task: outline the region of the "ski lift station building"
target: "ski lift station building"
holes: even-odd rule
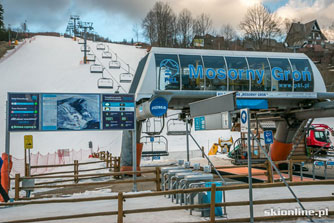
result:
[[[247,97],[256,97],[263,98],[267,97],[308,98],[316,92],[326,92],[325,84],[319,71],[315,65],[305,54],[295,53],[259,52],[186,49],[164,48],[152,48],[148,55],[141,60],[137,69],[133,83],[129,91],[136,94],[137,101],[148,99],[155,96],[163,94],[173,102],[181,95],[189,99],[188,101],[206,98],[216,96],[218,92],[227,92],[236,91]],[[188,107],[187,103],[173,103],[169,108],[181,109]]]
[[[163,97],[168,103],[168,109],[181,110],[185,115],[189,115],[189,103],[227,93],[236,92],[237,104],[259,111],[256,103],[266,104],[261,110],[267,119],[275,120],[276,129],[275,140],[272,146],[272,160],[286,159],[292,149],[292,143],[295,133],[308,120],[312,118],[334,116],[334,103],[325,100],[334,98],[334,93],[327,93],[324,81],[319,71],[315,65],[305,54],[299,53],[267,52],[228,51],[218,50],[185,49],[169,48],[153,48],[139,63],[129,92],[136,94],[137,106],[137,118],[139,122],[153,116],[147,108],[152,100],[158,97]],[[262,115],[258,111],[256,115]],[[276,155],[275,151],[279,151]]]

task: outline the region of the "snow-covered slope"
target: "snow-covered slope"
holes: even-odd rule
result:
[[[4,152],[5,134],[5,114],[6,110],[5,105],[7,92],[46,92],[69,93],[96,93],[105,92],[110,93],[114,92],[116,88],[110,90],[97,89],[97,80],[101,78],[101,74],[94,74],[90,73],[90,67],[92,63],[85,65],[79,62],[83,60],[83,54],[80,49],[81,45],[71,39],[54,37],[37,36],[35,40],[28,41],[16,52],[1,62],[0,63],[0,103],[1,107],[0,116],[0,131],[1,137],[0,152]],[[34,137],[34,148],[33,153],[38,151],[43,154],[54,151],[58,149],[87,149],[89,141],[93,141],[94,150],[99,149],[108,150],[114,154],[120,154],[120,149],[121,131],[84,131],[76,132],[72,131],[70,132],[44,132],[22,133],[11,133],[11,154],[18,158],[23,158],[23,138],[25,134],[32,134]],[[105,76],[113,75],[116,81],[119,81],[119,75],[127,70],[127,64],[129,64],[131,73],[134,73],[140,59],[146,55],[146,50],[135,48],[137,47],[115,44],[105,44],[113,54],[117,53],[118,59],[121,63],[121,69],[108,69],[108,65],[109,59],[102,59],[102,51],[95,48],[98,43],[88,41],[91,50],[97,57],[97,62],[102,64],[106,67]],[[194,133],[195,138],[198,139],[200,146],[210,147],[213,142],[217,142],[217,138],[225,134],[228,139],[231,133],[224,131],[204,131]],[[169,151],[186,151],[186,143],[185,136],[169,136]],[[197,150],[196,146],[192,141],[190,144],[191,149]],[[126,91],[129,89],[130,84],[122,84]],[[236,139],[239,134],[234,134]]]
[[[83,54],[80,50],[81,45],[71,39],[54,37],[37,36],[35,40],[29,41],[25,44],[16,52],[4,60],[0,64],[0,127],[0,153],[4,152],[5,148],[5,120],[7,92],[47,92],[70,93],[113,93],[115,89],[110,90],[97,88],[97,81],[101,76],[101,74],[90,74],[90,64],[85,65],[80,63],[83,58]],[[94,149],[98,147],[102,149],[107,149],[115,154],[119,154],[121,133],[120,132],[100,131],[82,131],[80,132],[35,132],[31,134],[34,136],[34,152],[39,151],[44,154],[48,152],[66,148],[75,149],[87,149],[88,145],[88,141],[93,141]],[[119,80],[119,74],[128,68],[125,63],[129,64],[133,73],[136,68],[139,60],[146,54],[145,50],[134,48],[136,47],[114,44],[109,44],[110,50],[117,53],[124,69],[114,70],[110,71],[115,78]],[[23,157],[23,138],[26,133],[11,133],[11,153],[16,157]],[[101,58],[102,52],[96,50],[96,43],[87,42],[103,64],[108,65],[106,60]],[[129,87],[129,83],[122,86],[127,90]]]

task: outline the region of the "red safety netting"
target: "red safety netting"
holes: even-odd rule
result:
[[[31,154],[31,166],[54,165],[68,164],[73,163],[75,159],[76,160],[80,161],[88,159],[89,155],[93,154],[92,153],[92,150],[84,150],[82,149],[78,151],[71,149],[73,150],[65,149],[61,149],[56,152],[44,155],[40,153],[39,152],[35,154]],[[11,172],[11,176],[14,176],[17,172],[24,176],[24,159],[18,159],[14,157],[12,158],[13,162],[13,167]],[[39,174],[49,172],[58,171],[55,169],[59,169],[59,167],[51,167],[47,168],[35,168],[31,169],[31,174]]]

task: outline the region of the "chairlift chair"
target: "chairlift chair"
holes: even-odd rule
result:
[[[143,126],[143,133],[149,135],[149,136],[158,135],[161,133],[164,127],[164,118],[162,117],[155,117],[153,118],[149,118],[145,120],[142,126]]]
[[[125,73],[121,73],[120,76],[120,83],[131,83],[131,82],[133,78],[133,74],[130,73],[130,68],[129,64],[127,64],[128,68],[128,71]]]
[[[167,122],[167,135],[173,136],[181,135],[185,135],[187,134],[186,129],[186,122],[182,121],[177,118],[174,119],[169,119]],[[189,127],[189,133],[190,131],[191,127],[190,129]]]
[[[83,46],[81,46],[81,52],[85,52],[85,47]],[[86,52],[90,52],[90,47],[88,46],[86,46]]]
[[[103,73],[104,68],[103,67],[102,65],[98,64],[92,64],[90,67],[90,72],[93,73]]]
[[[143,143],[142,157],[165,156],[167,156],[169,155],[168,148],[168,142],[167,138],[161,135],[154,135],[152,136],[145,136],[141,137],[140,142]]]
[[[101,43],[99,43],[98,45],[97,43],[96,49],[99,50],[105,50],[105,45]]]
[[[115,60],[111,60],[109,63],[109,68],[112,69],[120,69],[121,66],[119,61],[118,60],[117,54],[115,53],[116,60],[115,58]]]
[[[112,59],[112,54],[110,52],[106,51],[105,50],[102,54],[102,58],[105,59]]]
[[[95,62],[96,58],[97,57],[93,54],[87,54],[86,59],[87,61],[91,61]]]
[[[80,44],[84,44],[84,39],[79,39],[78,42]]]
[[[97,82],[98,88],[109,89],[113,89],[114,82],[113,81],[111,78],[107,78],[103,77],[97,80],[99,81]]]

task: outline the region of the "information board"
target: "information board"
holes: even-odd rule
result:
[[[8,130],[11,131],[28,131],[35,130],[35,131],[39,130],[39,112],[40,108],[39,101],[39,94],[29,93],[19,93],[15,94],[8,94],[8,118],[8,125],[9,123]]]
[[[42,131],[71,130],[96,130],[100,129],[101,122],[100,107],[100,95],[94,94],[42,94],[41,100],[42,108]]]
[[[135,126],[135,100],[133,94],[78,94],[56,93],[8,93],[8,131],[60,131],[67,130],[71,131],[94,130],[122,130],[126,129],[133,130]]]
[[[201,130],[205,130],[205,117],[203,116],[199,117],[195,117],[194,119],[195,125],[195,131]]]
[[[102,97],[102,109],[103,125],[103,129],[134,129],[134,124],[135,106],[134,97],[133,95],[117,94],[109,95],[105,93]]]

